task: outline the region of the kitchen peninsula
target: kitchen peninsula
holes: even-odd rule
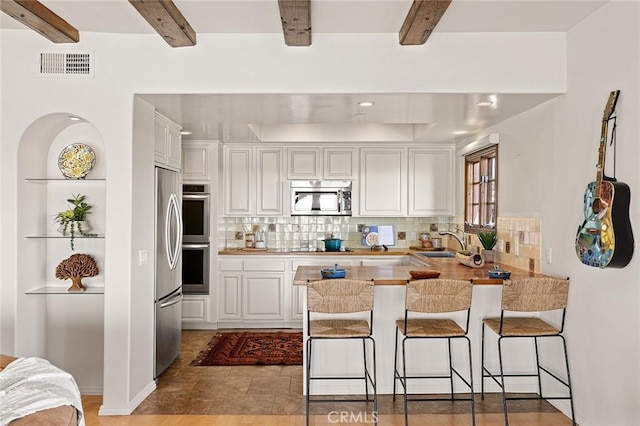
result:
[[[474,388],[480,391],[481,333],[482,318],[500,315],[501,288],[502,280],[489,279],[487,271],[493,268],[495,264],[488,264],[480,268],[470,268],[460,264],[453,258],[433,258],[425,259],[421,257],[421,261],[427,266],[344,266],[347,271],[346,279],[374,280],[374,305],[373,336],[376,342],[376,357],[378,388],[379,394],[391,394],[393,387],[393,367],[395,331],[395,321],[404,317],[405,290],[404,285],[410,277],[409,270],[439,269],[441,278],[470,280],[474,283],[472,307],[470,315],[469,334],[472,344]],[[339,341],[324,341],[314,347],[313,364],[318,370],[313,374],[332,377],[357,374],[361,368],[361,349],[357,342]],[[446,345],[446,340],[423,342],[412,341],[407,344],[407,360],[411,375],[441,374],[448,370],[448,361],[446,347],[436,345]],[[326,380],[312,385],[312,394],[363,394],[363,384],[357,381]],[[521,371],[535,365],[531,352],[525,342],[515,342],[509,345],[511,363],[504,367]],[[449,393],[449,381],[441,380],[410,384],[410,393]],[[297,268],[293,284],[302,288],[307,282],[321,279],[319,267],[302,265]],[[466,377],[468,373],[467,353],[461,342],[453,342],[453,364]],[[493,335],[487,345],[486,364],[491,368],[497,368],[497,357]],[[536,382],[525,379],[513,383],[512,389],[521,392],[536,392]],[[543,275],[510,267],[512,278],[522,278]],[[464,325],[465,313],[442,314],[455,320]],[[495,384],[487,381],[485,385],[488,392],[500,391]],[[305,339],[307,316],[305,311],[304,319]],[[406,256],[417,256],[408,252]]]

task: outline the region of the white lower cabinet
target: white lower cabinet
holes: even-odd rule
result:
[[[230,320],[242,320],[241,300],[242,280],[242,274],[233,272],[221,271],[219,275],[219,292],[220,296],[219,303],[219,321]]]
[[[284,274],[264,273],[248,273],[243,276],[243,319],[248,320],[285,320],[284,297]]]

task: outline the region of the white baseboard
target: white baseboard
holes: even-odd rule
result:
[[[110,407],[103,404],[98,411],[98,415],[102,416],[115,415],[130,415],[156,388],[156,384],[153,380],[148,384],[131,400],[127,406],[116,406]]]

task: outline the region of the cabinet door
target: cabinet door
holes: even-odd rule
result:
[[[257,201],[256,212],[257,215],[277,215],[279,216],[283,214],[283,195],[282,174],[283,152],[282,148],[257,148],[256,153],[256,161],[257,177],[256,186],[257,192],[256,197]]]
[[[284,273],[263,273],[245,273],[243,281],[243,320],[285,320],[284,307]]]
[[[168,128],[166,122],[162,116],[156,115],[154,126],[154,157],[156,162],[164,165],[168,165]]]
[[[241,301],[242,282],[241,281],[242,277],[241,273],[223,272],[219,274],[219,320],[238,320],[242,319]]]
[[[172,123],[168,124],[167,138],[168,136],[167,147],[167,165],[168,165],[176,169],[181,169],[181,159],[182,155],[181,144],[181,128],[177,126]]]
[[[323,173],[324,179],[333,180],[351,180],[355,179],[356,167],[356,149],[329,148],[325,148],[324,152]]]
[[[211,145],[207,143],[194,142],[184,142],[182,145],[182,171],[183,181],[210,181],[210,160],[209,154]]]
[[[224,177],[224,202],[225,215],[236,216],[246,216],[251,215],[254,210],[254,183],[253,151],[251,147],[234,148],[225,148]]]
[[[407,211],[407,197],[406,148],[361,148],[360,174],[359,211],[361,216],[405,216]]]
[[[288,148],[287,152],[288,160],[287,175],[288,179],[313,180],[318,180],[322,178],[321,165],[321,156],[319,148]]]
[[[454,156],[453,147],[427,147],[423,148],[409,148],[409,214],[421,216],[454,215],[453,185],[454,175]]]
[[[304,316],[305,309],[304,302],[304,292],[307,289],[303,286],[297,285],[299,286],[291,286],[291,307],[290,320],[303,320]],[[293,282],[293,275],[292,280]]]

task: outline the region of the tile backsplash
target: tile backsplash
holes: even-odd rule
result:
[[[322,240],[328,235],[343,239],[343,247],[356,248],[363,247],[361,242],[362,236],[362,228],[368,225],[392,225],[396,234],[396,248],[404,248],[421,245],[417,239],[419,234],[424,232],[431,233],[434,237],[440,231],[453,229],[453,217],[433,217],[425,218],[419,217],[397,218],[350,217],[338,216],[296,216],[292,217],[253,217],[221,218],[218,222],[218,249],[244,247],[244,234],[263,230],[266,235],[268,249],[314,251],[325,246]]]
[[[430,233],[432,237],[439,236],[438,232],[462,228],[462,218],[449,216],[437,217],[410,217],[404,218],[382,217],[378,218],[368,217],[296,216],[292,217],[232,217],[220,218],[218,222],[218,249],[243,248],[245,234],[261,230],[265,232],[268,249],[314,251],[325,246],[322,241],[328,234],[341,239],[344,247],[361,248],[362,230],[366,225],[392,225],[396,234],[396,248],[407,248],[421,245],[417,239],[420,233]],[[496,246],[496,262],[526,270],[540,272],[542,247],[540,218],[508,217],[498,217],[498,240],[503,243]],[[476,235],[468,234],[468,249],[479,252],[482,247]],[[453,249],[460,249],[458,243],[451,237],[443,236],[443,245]]]

